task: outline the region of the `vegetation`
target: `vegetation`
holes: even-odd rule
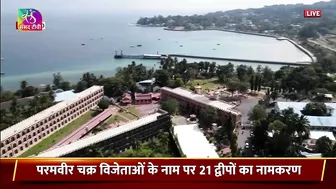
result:
[[[179,111],[179,107],[178,102],[174,99],[168,99],[164,101],[161,104],[161,109],[165,110],[166,111],[171,115],[176,115]]]
[[[182,16],[178,15],[165,17],[161,16],[156,16],[151,18],[143,17],[138,20],[137,24],[143,26],[156,26],[165,27],[173,29],[177,27],[184,27],[184,30],[222,29],[227,29],[232,30],[271,34],[276,34],[290,36],[295,36],[298,34],[303,37],[315,37],[319,35],[333,32],[336,27],[336,1],[331,1],[329,2],[320,2],[309,5],[298,4],[292,5],[280,5],[266,6],[262,8],[254,8],[243,10],[232,10],[223,12],[219,11],[202,15]],[[308,21],[303,16],[303,10],[307,9],[323,10],[322,18]]]
[[[98,107],[103,110],[107,109],[109,107],[110,103],[108,100],[104,99],[103,99],[98,103]]]
[[[91,111],[89,111],[67,125],[49,136],[30,148],[22,154],[21,153],[20,157],[26,157],[30,156],[35,155],[48,149],[59,142],[71,133],[78,129],[79,128],[84,124],[94,117],[98,113]]]
[[[131,149],[129,149],[121,153],[113,151],[107,148],[101,147],[94,147],[90,148],[85,156],[88,157],[174,157],[178,156],[176,146],[173,141],[172,138],[168,132],[164,132],[160,134],[157,137],[143,142],[135,141],[134,144]]]

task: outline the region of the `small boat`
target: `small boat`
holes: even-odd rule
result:
[[[157,39],[160,40],[162,39]]]
[[[132,48],[136,46],[132,45],[130,47]]]
[[[83,46],[86,44],[81,44]]]
[[[137,45],[137,47],[141,47],[143,45]]]
[[[215,50],[217,49],[212,49]]]
[[[94,39],[89,39],[92,40]]]
[[[102,37],[101,39],[103,39]]]
[[[180,45],[180,47],[183,47],[183,45]]]
[[[2,72],[1,71],[1,75],[4,75],[6,73]]]
[[[221,44],[216,44],[219,45]]]

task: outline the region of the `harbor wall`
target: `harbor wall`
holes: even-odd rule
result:
[[[208,28],[210,29],[203,29],[206,30],[212,30],[228,32],[244,34],[251,35],[266,37],[269,37],[274,38],[278,40],[286,40],[291,43],[296,47],[299,49],[309,57],[312,61],[312,62],[316,62],[316,57],[309,51],[294,41],[288,38],[284,37],[282,37],[274,35],[258,33],[242,31],[231,30],[227,29],[220,29],[212,28],[214,29]],[[173,31],[203,31],[201,30],[176,30],[167,28],[163,28],[166,30]]]
[[[256,63],[269,64],[286,65],[302,66],[306,66],[310,65],[311,62],[288,62],[272,61],[260,60],[242,59],[231,58],[217,57],[198,56],[191,55],[173,54],[169,54],[170,57],[174,57],[189,58],[201,59],[218,60],[230,61],[245,62]]]

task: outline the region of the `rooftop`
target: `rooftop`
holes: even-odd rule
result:
[[[66,91],[55,93],[55,97],[54,102],[58,102],[70,100],[74,99],[78,96],[75,95],[77,94],[72,91],[74,90],[68,90],[70,91]]]
[[[158,112],[157,113],[144,117],[134,121],[129,122],[121,126],[103,131],[97,134],[77,141],[70,144],[59,147],[43,153],[38,155],[37,157],[60,157],[71,153],[89,146],[100,142],[114,137],[116,136],[132,130],[157,120],[157,117],[162,114]]]
[[[63,101],[48,108],[24,120],[2,131],[1,132],[1,141],[3,141],[17,133],[44,119],[59,111],[60,111],[66,107],[91,94],[102,88],[102,86],[93,86],[81,92],[76,94],[76,98],[71,98],[73,99]]]
[[[335,141],[335,137],[333,133],[333,132],[322,131],[318,131],[312,130],[314,131],[310,131],[310,138],[313,139],[318,139],[324,136],[328,137],[330,140]]]
[[[305,116],[310,123],[311,126],[331,127],[336,127],[336,103],[325,103],[326,106],[334,109],[331,116]],[[294,112],[300,115],[304,115],[301,112],[305,106],[306,106],[307,102],[277,102],[277,106],[280,111],[290,108],[293,108]]]
[[[229,112],[235,114],[239,115],[241,113],[233,109],[236,106],[217,100],[211,100],[207,97],[203,95],[197,94],[187,90],[181,88],[177,88],[173,89],[166,87],[161,88],[161,90],[164,90],[169,91],[180,96],[184,96],[184,97],[198,102],[203,104],[212,106],[214,108]]]
[[[174,135],[176,135],[179,144],[182,151],[186,157],[191,158],[219,158],[219,157],[216,151],[216,147],[208,141],[201,130],[199,129],[197,124],[192,124],[190,125],[182,125],[174,126]]]

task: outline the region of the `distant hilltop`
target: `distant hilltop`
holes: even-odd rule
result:
[[[137,21],[137,26],[156,27],[165,27],[166,30],[183,31],[189,31],[209,29],[225,29],[237,31],[245,31],[259,33],[265,33],[279,35],[294,36],[300,33],[301,30],[311,25],[318,26],[312,29],[310,28],[302,33],[304,37],[315,37],[313,35],[321,34],[323,35],[329,33],[336,34],[336,1],[331,1],[327,2],[320,2],[309,5],[300,4],[290,5],[278,5],[266,6],[262,8],[253,9],[222,11],[215,12],[202,15],[180,16],[181,15],[163,17],[165,16],[143,17]],[[317,9],[323,11],[321,19],[310,19],[308,23],[306,18],[303,17],[303,9]]]

